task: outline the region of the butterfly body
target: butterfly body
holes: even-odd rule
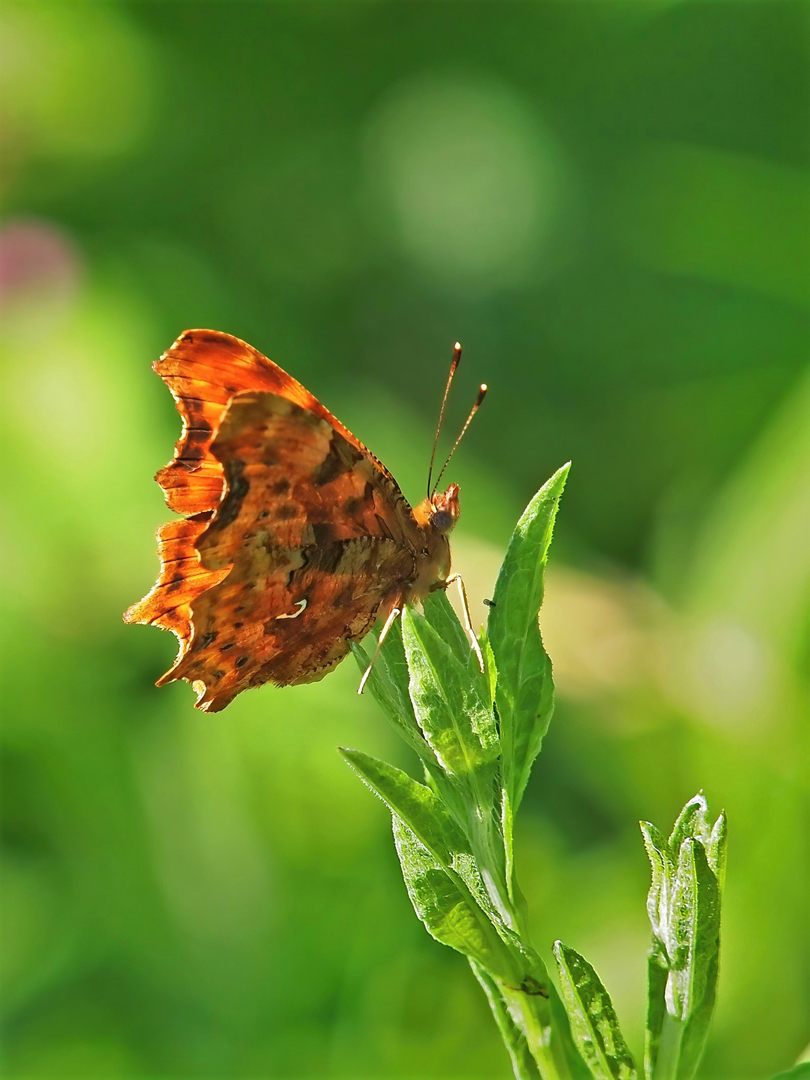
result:
[[[287,373],[241,340],[210,330],[191,330],[182,335],[154,366],[173,394],[184,425],[173,460],[156,475],[170,507],[185,516],[158,529],[160,576],[149,594],[125,613],[125,621],[150,623],[174,631],[180,643],[178,658],[158,684],[186,678],[198,692],[197,706],[211,712],[225,707],[241,690],[268,682],[288,686],[321,679],[382,616],[443,586],[451,568],[448,535],[459,514],[456,484],[411,508],[390,473],[336,418]]]

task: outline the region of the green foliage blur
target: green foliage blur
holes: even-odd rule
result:
[[[3,1074],[10,1079],[505,1078],[510,1070],[483,996],[462,958],[430,940],[412,913],[391,845],[388,814],[370,799],[335,751],[339,743],[415,768],[348,663],[319,685],[247,693],[220,716],[196,714],[188,685],[152,686],[175,654],[171,635],[122,625],[121,612],[151,586],[157,567],[152,532],[168,515],[151,475],[170,458],[179,420],[150,364],[185,327],[214,327],[243,337],[297,376],[387,463],[413,501],[422,497],[435,416],[454,340],[466,346],[445,443],[484,379],[492,392],[449,471],[463,488],[454,552],[478,620],[517,515],[542,480],[569,458],[574,462],[555,541],[542,624],[558,687],[558,709],[524,799],[515,843],[538,948],[546,959],[557,936],[589,958],[610,991],[634,1054],[641,1057],[648,871],[636,820],[669,821],[697,788],[728,815],[731,833],[718,1004],[702,1080],[759,1080],[796,1062],[810,1039],[808,719],[810,700],[810,367],[808,357],[810,53],[806,6],[798,2],[473,2],[405,0],[134,2],[7,0],[0,15],[3,209],[0,267],[4,487],[2,540]]]

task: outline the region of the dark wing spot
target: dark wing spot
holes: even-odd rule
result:
[[[203,649],[208,647],[216,638],[218,632],[212,631],[213,632],[206,633],[204,637],[200,640],[199,644],[199,648]]]
[[[233,641],[222,646],[221,647],[220,651],[223,652],[227,651],[233,648],[235,644]]]
[[[349,516],[353,517],[361,508],[363,504],[362,498],[358,497],[350,497],[345,503],[343,508],[345,513]]]
[[[220,504],[215,521],[212,523],[212,527],[222,528],[235,520],[239,514],[243,501],[249,490],[249,481],[243,477],[244,462],[237,458],[231,458],[224,463],[224,469],[227,487],[227,493]]]
[[[236,660],[235,665],[236,668],[240,668],[244,666],[248,662],[249,658],[248,656],[241,656]]]
[[[345,452],[349,449],[340,436],[333,434],[330,444],[329,452],[321,463],[312,473],[312,481],[315,486],[322,486],[332,481],[341,475],[351,470],[356,459],[350,461],[351,455]]]
[[[197,335],[197,341],[203,344],[218,346],[223,346],[223,335],[216,332],[210,333],[202,333]],[[184,340],[190,340],[188,337]]]
[[[298,507],[292,503],[284,503],[277,507],[274,514],[275,519],[279,521],[285,521],[294,518],[298,515],[299,511]]]
[[[210,430],[202,432],[197,429],[187,429],[185,443],[180,461],[188,462],[192,461],[197,462],[201,460],[205,457],[207,450],[205,444],[210,434]]]
[[[286,494],[290,488],[290,482],[288,478],[283,478],[272,486],[271,490],[273,494],[278,495]]]
[[[312,524],[312,528],[315,546],[319,548],[324,548],[333,544],[335,537],[333,526],[329,523],[323,523],[317,522]]]

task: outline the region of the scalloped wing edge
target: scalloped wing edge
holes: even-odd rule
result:
[[[371,452],[299,382],[253,347],[232,335],[208,329],[185,330],[152,366],[170,390],[183,425],[172,460],[155,475],[169,509],[185,516],[162,526],[156,531],[160,566],[157,580],[148,593],[124,613],[124,622],[155,625],[174,633],[180,645],[173,667],[156,682],[159,687],[184,676],[176,674],[191,645],[194,633],[192,604],[196,598],[228,577],[231,567],[211,571],[203,567],[196,545],[228,492],[223,467],[210,450],[235,395],[250,391],[275,393],[323,419],[372,462],[402,495],[391,474]],[[200,704],[206,690],[192,682]]]
[[[155,475],[168,507],[185,517],[162,525],[156,532],[160,565],[157,580],[148,593],[124,612],[124,622],[154,625],[174,633],[180,645],[173,667],[158,680],[157,686],[175,680],[177,669],[190,646],[194,631],[192,617],[192,601],[227,577],[230,567],[213,571],[203,568],[196,545],[227,491],[222,466],[210,450],[234,395],[250,390],[275,392],[327,420],[366,455],[368,451],[302,385],[249,344],[229,334],[207,329],[193,329],[184,331],[152,367],[171,391],[183,426],[176,444],[172,460]]]

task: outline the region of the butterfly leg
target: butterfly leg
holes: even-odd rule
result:
[[[458,585],[462,615],[463,624],[473,650],[477,657],[481,672],[485,672],[485,666],[481,649],[473,628],[466,591],[463,580],[459,574],[452,574],[444,583],[445,587],[454,583]]]
[[[358,695],[362,695],[367,681],[379,654],[380,649],[391,627],[398,616],[400,615],[402,610],[400,606],[394,606],[391,610],[386,619],[380,634],[371,660],[367,668],[362,677],[358,690]]]

